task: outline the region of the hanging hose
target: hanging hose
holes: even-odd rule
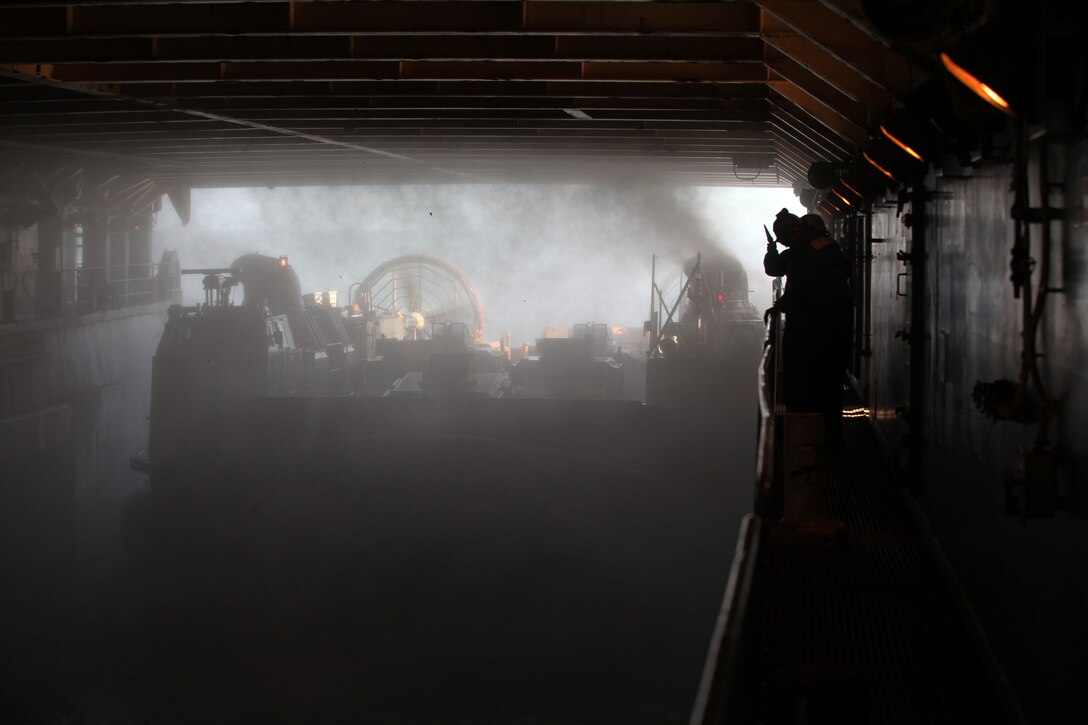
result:
[[[1037,345],[1039,330],[1045,309],[1046,298],[1050,291],[1050,263],[1051,251],[1049,161],[1048,141],[1045,132],[1040,138],[1037,149],[1038,159],[1038,218],[1032,216],[1026,187],[1027,161],[1026,130],[1024,130],[1023,198],[1024,204],[1021,208],[1021,221],[1029,230],[1031,222],[1038,222],[1041,227],[1039,258],[1039,278],[1033,304],[1030,299],[1030,281],[1025,287],[1025,296],[1022,365],[1019,389],[1024,390],[1029,377],[1035,389],[1039,402],[1039,418],[1034,448],[1041,450],[1049,444],[1047,437],[1049,421],[1053,405],[1043,381],[1038,362]],[[1038,78],[1039,108],[1045,108],[1046,100],[1045,88],[1047,49],[1047,37],[1042,27],[1039,32],[1039,48]],[[1021,129],[1026,129],[1026,123],[1020,122]],[[1027,241],[1030,246],[1030,236]]]
[[[1014,198],[1012,212],[1014,223],[1014,241],[1011,253],[1010,268],[1015,297],[1020,298],[1022,292],[1022,329],[1021,362],[1017,386],[1011,409],[1014,417],[1026,417],[1024,409],[1026,402],[1027,386],[1030,373],[1030,360],[1034,355],[1034,336],[1031,287],[1031,273],[1035,264],[1030,255],[1030,224],[1029,219],[1030,199],[1028,191],[1028,147],[1026,123],[1018,119],[1016,123],[1015,151],[1013,177]]]
[[[1047,432],[1052,403],[1048,394],[1039,369],[1036,347],[1038,332],[1045,308],[1046,299],[1049,292],[1049,278],[1051,247],[1048,160],[1048,147],[1045,134],[1039,142],[1039,172],[1041,243],[1039,269],[1039,280],[1034,303],[1029,322],[1029,328],[1025,330],[1024,365],[1028,368],[1032,382],[1038,394],[1041,406],[1039,423],[1036,439],[1036,447],[1044,447],[1047,443]],[[1025,381],[1022,373],[1021,384]]]

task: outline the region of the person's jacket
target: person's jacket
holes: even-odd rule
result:
[[[792,311],[795,322],[801,318],[828,312],[828,308],[850,307],[851,303],[849,286],[850,268],[849,263],[838,244],[828,236],[822,236],[808,242],[799,242],[782,252],[770,248],[764,258],[764,270],[770,276],[786,276],[785,291],[776,304],[777,308],[789,317]]]

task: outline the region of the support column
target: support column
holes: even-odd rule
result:
[[[14,230],[3,226],[0,230],[0,323],[15,321],[15,294],[18,280],[15,267],[15,247],[17,236]]]
[[[35,293],[36,314],[40,317],[56,317],[61,315],[63,296],[61,266],[64,232],[64,225],[58,217],[46,217],[39,221],[37,227],[37,281]]]
[[[108,247],[109,261],[107,271],[108,271],[110,307],[116,309],[126,305],[128,294],[128,229],[124,219],[111,218],[108,225]]]
[[[91,301],[89,306],[95,311],[101,311],[108,308],[108,274],[110,245],[108,243],[108,222],[101,218],[90,218],[83,221],[83,265],[81,273],[81,294]]]
[[[151,237],[152,221],[150,215],[138,215],[130,220],[128,227],[128,261],[129,299],[127,304],[147,304],[154,301],[153,274],[151,259]]]
[[[923,469],[922,460],[925,442],[925,419],[927,412],[927,348],[928,334],[926,298],[927,214],[928,190],[920,184],[913,189],[911,199],[911,249],[910,330],[907,339],[909,343],[910,384],[907,417],[909,428],[908,436],[910,485],[916,494],[923,483]]]

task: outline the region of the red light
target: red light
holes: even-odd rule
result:
[[[717,300],[719,303],[724,302],[725,297],[723,292],[719,292],[717,295]]]

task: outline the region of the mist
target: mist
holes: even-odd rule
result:
[[[698,252],[724,251],[738,257],[747,268],[753,303],[762,308],[770,305],[770,286],[760,266],[765,244],[762,228],[782,206],[797,206],[791,190],[612,185],[459,185],[213,189],[193,189],[191,223],[184,227],[168,204],[159,214],[153,240],[155,259],[166,249],[178,250],[183,267],[223,267],[244,253],[287,255],[301,280],[303,292],[338,290],[342,305],[349,287],[385,260],[405,254],[429,254],[459,266],[476,283],[484,303],[485,339],[494,340],[509,331],[514,345],[540,337],[547,326],[590,321],[638,327],[648,315],[652,255],[658,255],[658,282],[678,279],[682,261]],[[185,304],[201,300],[198,276],[185,279]]]

